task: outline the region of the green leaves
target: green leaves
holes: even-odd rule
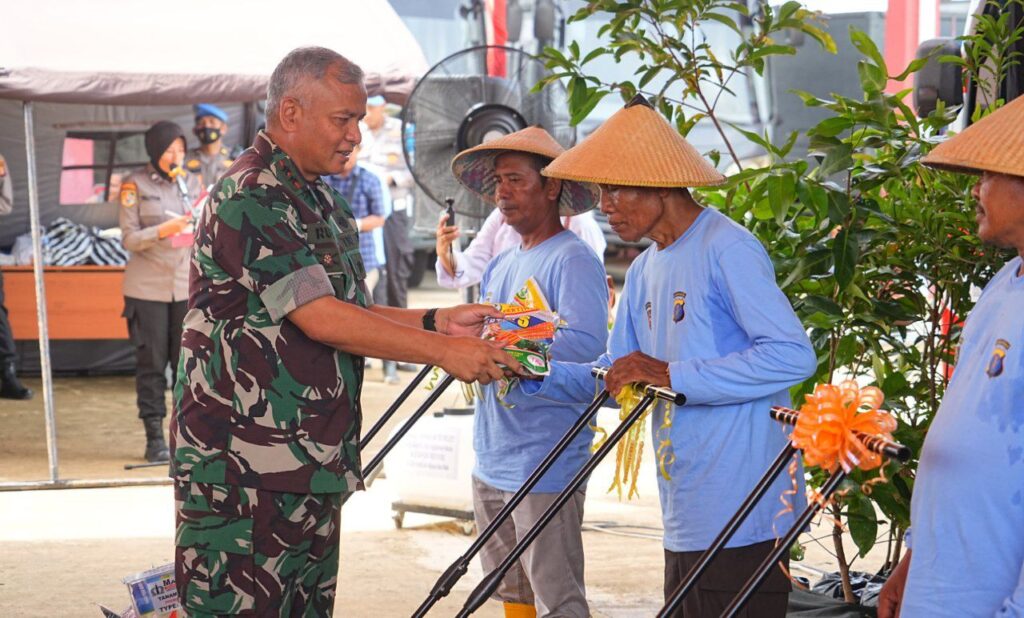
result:
[[[887,83],[888,78],[883,68],[871,63],[862,60],[858,62],[857,67],[862,88],[869,93],[877,93],[883,91]]]
[[[768,201],[776,223],[780,226],[784,224],[787,215],[795,200],[796,194],[795,180],[791,174],[784,171],[770,176],[766,179],[767,187]]]
[[[605,89],[590,86],[582,77],[572,77],[569,81],[567,87],[569,98],[570,123],[574,126],[587,117],[594,108],[609,92]]]
[[[544,61],[553,74],[541,81],[566,80],[570,95],[569,108],[571,124],[579,124],[609,92],[618,92],[627,99],[637,92],[642,92],[672,108],[660,110],[686,135],[699,119],[708,118],[716,129],[734,165],[741,166],[731,142],[735,137],[724,132],[717,108],[722,95],[732,93],[733,80],[746,79],[751,72],[762,73],[766,60],[774,56],[795,54],[795,47],[784,43],[787,30],[798,30],[808,34],[830,53],[835,53],[835,43],[829,35],[814,23],[817,15],[802,8],[799,2],[791,0],[776,9],[765,0],[759,0],[756,10],[749,10],[746,3],[723,0],[590,0],[569,19],[570,23],[590,18],[608,20],[597,31],[603,42],[591,50],[582,50],[578,42],[570,42],[565,52],[549,49],[543,53]],[[602,81],[601,76],[587,74],[587,64],[603,56],[612,56],[617,63],[629,57],[639,61],[632,80]]]
[[[818,177],[824,179],[839,172],[849,172],[853,166],[853,146],[848,143],[839,143],[828,149],[823,160],[818,169]]]
[[[874,546],[878,532],[878,521],[873,504],[862,492],[848,494],[844,499],[847,506],[847,521],[851,537],[858,549],[860,557],[864,557]]]
[[[845,288],[853,281],[859,256],[859,251],[856,240],[850,228],[843,228],[837,233],[833,243],[833,256],[836,282],[841,289]]]
[[[851,41],[858,51],[865,55],[871,64],[882,70],[883,74],[887,74],[886,64],[884,58],[875,44],[867,34],[851,26],[849,30]]]

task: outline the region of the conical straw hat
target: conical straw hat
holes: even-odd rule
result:
[[[558,158],[543,171],[545,175],[555,178],[613,185],[649,187],[701,187],[722,184],[726,179],[658,113],[643,96],[638,95],[624,107],[614,114],[587,138]]]
[[[921,161],[926,165],[950,171],[972,174],[978,174],[987,171],[1024,177],[1024,97],[1019,97],[936,147]]]
[[[496,179],[494,172],[495,158],[503,152],[511,151],[530,153],[553,159],[566,151],[543,127],[532,126],[484,143],[461,152],[452,160],[451,169],[457,180],[468,189],[487,201],[494,202]],[[596,185],[586,182],[564,181],[559,198],[559,215],[570,216],[591,210],[599,204],[600,190]]]

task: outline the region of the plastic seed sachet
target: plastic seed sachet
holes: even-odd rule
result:
[[[550,374],[550,347],[554,340],[555,332],[566,325],[551,308],[537,281],[532,276],[522,286],[510,303],[498,303],[492,305],[503,314],[502,318],[490,318],[485,323],[483,339],[503,342],[505,351],[521,364],[525,373],[534,376],[544,376]],[[502,400],[518,382],[518,378],[505,378],[498,382],[498,397]]]

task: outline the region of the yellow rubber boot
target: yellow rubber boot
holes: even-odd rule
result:
[[[535,606],[521,603],[503,602],[505,618],[536,618],[537,615]]]

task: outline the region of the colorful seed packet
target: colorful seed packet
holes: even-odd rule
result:
[[[531,277],[522,286],[510,303],[500,303],[492,305],[503,313],[503,317],[488,320],[485,324],[483,338],[503,343],[505,351],[523,365],[524,373],[535,376],[544,376],[550,373],[550,348],[557,330],[565,324],[552,310],[538,283]],[[517,379],[505,379],[499,383],[499,397],[503,398],[516,383]]]

